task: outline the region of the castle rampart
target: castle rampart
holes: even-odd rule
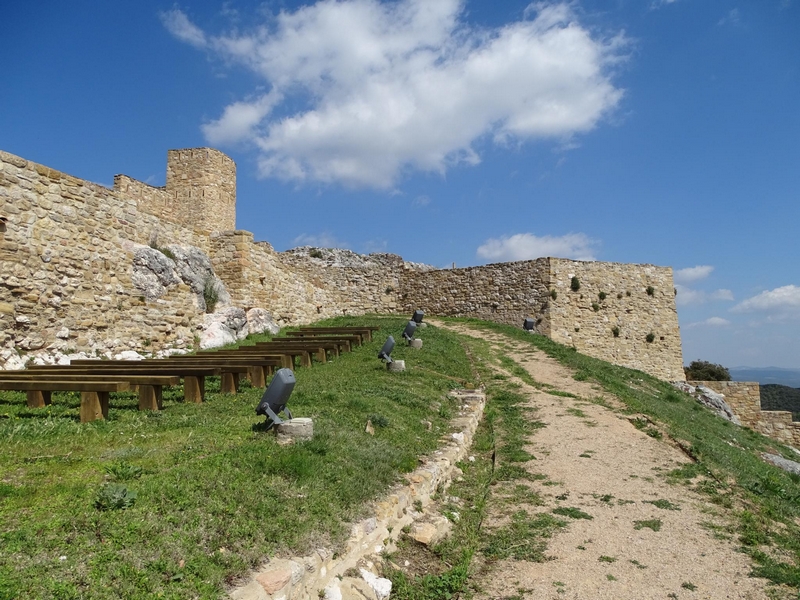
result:
[[[108,355],[128,348],[140,351],[193,346],[205,316],[188,284],[172,285],[156,299],[145,298],[133,282],[133,255],[144,246],[193,245],[206,253],[237,308],[267,308],[281,325],[307,323],[324,317],[372,312],[405,314],[418,307],[433,315],[461,315],[520,325],[524,317],[535,317],[539,332],[591,355],[645,371],[665,379],[684,379],[671,269],[644,265],[571,261],[551,258],[457,269],[438,270],[404,262],[400,257],[388,254],[358,255],[344,250],[301,250],[276,253],[267,242],[255,242],[250,232],[235,229],[235,163],[218,150],[203,148],[169,151],[166,186],[157,188],[119,174],[112,190],[0,151],[0,368],[14,356],[82,350]],[[581,280],[580,291],[570,289],[572,276]]]

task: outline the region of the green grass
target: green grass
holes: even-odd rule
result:
[[[681,510],[679,506],[665,499],[659,499],[654,501],[643,501],[643,502],[651,504],[661,509],[666,510],[670,510],[674,511]]]
[[[139,412],[134,394],[112,395],[109,420],[79,424],[77,394],[56,394],[50,408],[28,409],[23,394],[0,392],[0,598],[152,598],[222,598],[226,585],[271,555],[287,552],[300,555],[320,546],[336,546],[348,536],[348,523],[365,515],[366,505],[418,464],[417,457],[436,448],[454,410],[446,392],[472,377],[469,362],[457,336],[433,327],[422,330],[426,351],[416,353],[398,344],[392,357],[408,360],[406,373],[388,373],[376,356],[387,335],[402,330],[404,318],[337,318],[328,324],[377,324],[383,328],[372,341],[326,364],[297,370],[297,385],[288,405],[295,415],[314,418],[314,440],[283,448],[255,426],[264,420],[253,411],[263,390],[244,387],[238,396],[218,395],[219,382],[209,382],[207,401],[199,405],[181,403],[182,389],[166,390],[163,412]],[[374,437],[363,432],[368,417],[376,424]],[[429,432],[420,420],[434,424]]]
[[[568,517],[574,519],[583,519],[590,520],[594,518],[591,515],[577,508],[573,507],[557,507],[551,511],[555,514]]]
[[[659,532],[663,523],[660,519],[651,519],[647,520],[638,520],[634,521],[634,530],[640,530],[645,528],[649,528],[655,532]]]

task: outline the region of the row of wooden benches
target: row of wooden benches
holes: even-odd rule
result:
[[[185,402],[202,402],[205,397],[205,377],[220,376],[220,393],[237,394],[241,377],[247,377],[254,387],[265,387],[267,378],[277,368],[284,367],[294,369],[297,361],[302,366],[310,367],[314,358],[323,362],[371,339],[376,327],[304,327],[268,342],[262,342],[229,350],[206,351],[191,355],[174,355],[168,358],[125,361],[87,360],[74,360],[67,366],[33,366],[21,371],[0,371],[0,390],[26,391],[28,406],[34,408],[50,405],[52,392],[81,392],[80,421],[85,422],[108,417],[109,393],[138,389],[140,410],[158,410],[162,409],[163,387],[177,385],[183,380]]]

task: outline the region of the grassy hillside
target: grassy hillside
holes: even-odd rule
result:
[[[366,504],[386,491],[401,475],[416,468],[419,455],[434,450],[452,415],[445,393],[470,377],[469,363],[456,335],[432,328],[420,332],[425,353],[398,344],[393,357],[410,359],[406,373],[388,373],[376,354],[389,333],[398,338],[406,319],[347,318],[328,323],[380,325],[374,341],[332,361],[296,371],[297,385],[288,405],[295,415],[314,418],[315,438],[309,442],[283,448],[256,426],[265,419],[254,414],[262,389],[246,389],[236,396],[220,396],[218,382],[210,382],[207,401],[199,405],[181,403],[181,388],[166,393],[163,412],[139,412],[133,394],[112,395],[109,420],[82,424],[78,420],[79,396],[71,394],[56,395],[50,408],[28,410],[23,393],[0,393],[0,598],[221,598],[226,585],[267,557],[291,549],[294,554],[339,543],[349,534],[347,523],[363,515]],[[377,425],[374,437],[364,432],[368,417]],[[422,421],[434,423],[429,432]]]
[[[408,360],[409,371],[390,375],[375,356],[389,332],[397,337],[406,319],[366,317],[333,319],[330,324],[376,324],[382,327],[375,341],[326,364],[299,370],[290,406],[295,415],[315,418],[315,440],[283,448],[256,426],[263,420],[253,413],[262,391],[248,388],[235,397],[216,394],[213,382],[204,405],[182,404],[180,388],[165,396],[165,409],[158,413],[137,412],[135,396],[122,394],[112,398],[109,420],[80,425],[76,395],[57,395],[51,408],[28,410],[23,394],[0,393],[0,598],[221,598],[226,585],[268,556],[336,544],[347,536],[347,523],[363,515],[366,505],[417,464],[417,456],[435,448],[454,410],[445,394],[481,373],[482,350],[464,338],[434,327],[417,331],[426,343],[422,352],[398,344],[395,357]],[[798,456],[772,440],[719,419],[685,395],[646,374],[593,359],[546,339],[508,326],[465,320],[470,326],[490,329],[534,346],[574,370],[576,379],[593,381],[621,400],[629,413],[645,413],[694,460],[669,478],[704,493],[730,515],[730,526],[719,535],[735,536],[755,565],[753,573],[800,590],[800,479],[763,462],[759,453],[770,450],[793,460]],[[464,583],[480,536],[468,527],[480,528],[483,492],[498,475],[489,469],[475,481],[475,515],[463,514],[454,542],[444,549],[452,570],[427,581],[424,596],[409,581],[400,597],[433,599],[451,597]],[[527,426],[511,398],[491,388],[484,431],[476,439],[476,453],[521,452],[519,437]],[[493,428],[499,413],[505,443],[495,448]],[[363,431],[367,418],[378,424],[374,438]],[[514,356],[503,357],[512,369]],[[429,432],[421,420],[434,424]]]

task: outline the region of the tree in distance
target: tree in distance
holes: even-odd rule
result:
[[[684,368],[686,379],[692,381],[731,381],[731,376],[728,369],[718,364],[711,363],[707,361],[701,361],[697,360],[691,362],[689,366]]]

